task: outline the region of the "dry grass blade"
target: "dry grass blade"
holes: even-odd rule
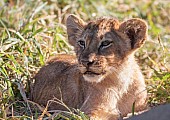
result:
[[[47,110],[48,107],[44,107],[46,108],[40,106],[40,105],[32,101],[28,100],[28,102],[32,104],[37,106],[39,110],[43,113],[43,116],[45,114],[50,117],[51,115]]]
[[[27,103],[28,108],[31,114],[32,114],[32,112],[30,106],[28,102],[28,99],[27,99],[24,87],[22,84],[23,83],[19,83],[15,82],[15,84],[17,84],[19,90],[21,95],[22,95],[23,100]]]

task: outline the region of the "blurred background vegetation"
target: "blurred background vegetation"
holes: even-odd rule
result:
[[[170,28],[170,0],[94,0],[18,0],[0,0],[0,118],[9,119],[15,118],[22,119],[36,119],[40,117],[48,119],[53,117],[67,119],[87,119],[84,114],[77,110],[75,114],[71,112],[66,115],[56,114],[52,114],[44,112],[44,109],[27,99],[30,91],[30,85],[31,79],[39,69],[40,67],[44,65],[48,58],[59,53],[63,53],[74,54],[73,49],[67,42],[66,28],[64,23],[67,16],[72,13],[77,15],[86,20],[92,20],[101,16],[111,16],[122,21],[127,19],[136,17],[141,18],[147,21],[149,28],[149,34],[148,39],[143,48],[136,53],[136,57],[145,76],[147,85],[148,95],[148,105],[153,106],[170,102]],[[33,106],[37,106],[39,108],[33,111],[32,110]]]

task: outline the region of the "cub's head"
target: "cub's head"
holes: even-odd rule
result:
[[[139,48],[143,45],[146,39],[147,35],[147,26],[145,22],[143,20],[139,19],[131,19],[121,23],[121,22],[112,18],[101,18],[87,23],[82,20],[74,15],[69,15],[66,22],[68,38],[70,44],[74,46],[77,56],[79,64],[79,68],[85,80],[91,82],[99,82],[109,74],[111,68],[118,68],[127,57],[131,55]]]

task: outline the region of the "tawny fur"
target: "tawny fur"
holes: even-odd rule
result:
[[[67,24],[66,22],[69,43],[75,47],[76,57],[71,55],[59,55],[49,61],[47,65],[41,68],[37,75],[35,77],[35,81],[34,86],[32,92],[32,100],[36,102],[45,106],[47,102],[55,97],[62,100],[68,107],[73,108],[77,108],[85,112],[91,119],[98,120],[114,120],[118,119],[120,114],[124,116],[130,112],[131,112],[134,101],[135,103],[135,110],[137,111],[142,110],[145,106],[147,93],[143,76],[135,60],[134,55],[135,51],[143,45],[146,39],[147,35],[147,25],[143,20],[139,19],[131,19],[127,21],[120,23],[116,20],[111,18],[102,18],[92,22],[86,23],[82,20],[74,15],[70,15],[67,19]],[[65,110],[66,108],[56,103],[51,103],[49,109]],[[83,44],[79,43],[83,41]]]

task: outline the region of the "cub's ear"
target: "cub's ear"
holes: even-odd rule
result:
[[[147,23],[141,19],[135,18],[133,19],[131,19],[124,22],[120,25],[119,30],[124,33],[128,36],[131,42],[131,49],[134,50],[138,49],[138,48],[142,47],[142,46],[146,40],[147,38],[148,30]]]
[[[68,16],[66,22],[67,32],[68,36],[68,40],[70,44],[74,46],[76,43],[76,41],[79,36],[83,30],[86,23],[81,19],[76,16],[72,14]]]

